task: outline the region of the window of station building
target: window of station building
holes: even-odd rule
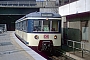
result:
[[[69,0],[64,0],[64,4],[70,3],[69,2]]]
[[[78,0],[70,0],[70,2],[73,2]]]
[[[82,41],[88,41],[89,39],[88,40],[89,37],[89,33],[88,35],[89,32],[88,21],[81,21],[81,25],[82,35]]]
[[[79,1],[77,0],[59,0],[59,5],[61,6],[66,4],[71,3],[75,1]]]

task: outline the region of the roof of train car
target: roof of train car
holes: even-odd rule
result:
[[[26,15],[26,17],[43,17],[42,14],[52,14],[53,16],[51,16],[51,17],[61,17],[58,13],[50,13],[50,12],[33,12],[33,13],[30,13]],[[47,17],[46,15],[45,17]],[[49,17],[50,17],[50,16]]]
[[[31,17],[34,18],[32,17],[37,18],[35,17],[42,18],[61,18],[60,14],[56,13],[44,12],[33,12],[31,13],[30,13],[21,18],[16,21],[16,22],[24,19],[25,18]],[[42,16],[42,14],[51,14],[48,16]],[[50,15],[51,15],[51,16],[50,17]]]

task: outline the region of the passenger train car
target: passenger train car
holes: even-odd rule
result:
[[[18,39],[21,39],[26,45],[32,47],[30,48],[35,48],[39,51],[47,51],[48,49],[48,51],[52,49],[53,47],[57,47],[61,46],[61,16],[59,14],[55,13],[48,13],[44,12],[46,13],[38,12],[34,12],[29,14],[28,14],[25,16],[19,19],[15,22],[15,27],[16,25],[15,32],[16,36],[20,38]]]

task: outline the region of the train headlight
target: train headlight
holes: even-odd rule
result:
[[[39,36],[37,35],[34,36],[35,39],[39,39]]]
[[[54,39],[57,39],[57,35],[56,36],[55,34]]]

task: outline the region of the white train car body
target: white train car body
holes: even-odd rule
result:
[[[19,37],[26,45],[37,48],[39,50],[45,50],[46,48],[45,49],[46,45],[48,47],[56,47],[61,46],[61,19],[60,15],[56,15],[52,13],[46,13],[34,12],[36,13],[32,13],[27,15],[20,19],[15,22],[16,24],[16,30],[15,28],[16,33],[15,33],[17,37]]]

